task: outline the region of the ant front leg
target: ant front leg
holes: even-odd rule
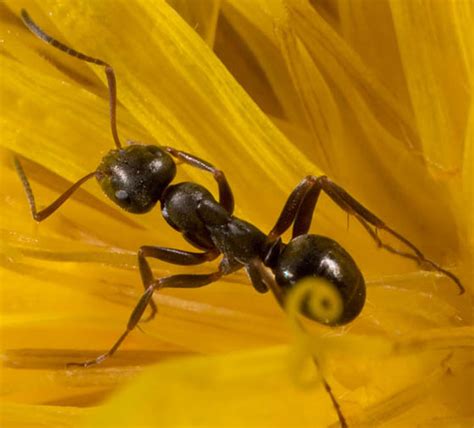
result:
[[[14,161],[15,167],[19,176],[26,194],[32,216],[36,221],[40,222],[46,219],[52,214],[68,199],[72,196],[72,195],[83,183],[96,176],[97,172],[91,172],[79,180],[75,183],[52,203],[45,208],[39,211],[37,210],[34,195],[28,179],[18,158],[14,157]]]
[[[164,288],[195,288],[204,286],[216,281],[224,274],[220,271],[209,274],[197,275],[175,275],[158,279],[151,284],[147,288],[132,312],[127,325],[126,329],[110,349],[105,353],[94,359],[79,363],[69,363],[68,367],[73,366],[77,366],[86,368],[101,363],[115,353],[128,335],[138,324],[147,306],[150,304],[154,291]]]
[[[148,257],[158,259],[165,262],[180,265],[196,265],[211,261],[215,259],[219,255],[219,251],[209,251],[202,253],[196,253],[170,248],[151,246],[141,246],[138,252],[138,260],[139,268],[143,285],[146,291],[156,281],[151,270],[151,268],[146,258]],[[155,303],[151,298],[149,302],[152,313],[142,322],[147,322],[153,319],[158,311]]]
[[[374,214],[361,204],[341,187],[325,176],[309,176],[302,180],[290,195],[273,229],[269,234],[269,240],[273,241],[282,234],[293,224],[293,237],[305,234],[309,231],[312,217],[321,190],[325,192],[339,207],[349,214],[355,216],[379,246],[402,257],[414,260],[421,266],[425,265],[449,277],[458,287],[461,295],[465,290],[459,279],[452,273],[430,260],[409,240],[388,226]],[[382,242],[376,233],[377,229],[384,230],[412,250],[413,254],[398,250]]]
[[[219,204],[224,207],[229,214],[232,214],[234,209],[234,200],[231,188],[223,172],[215,167],[211,164],[191,154],[169,147],[164,147],[163,149],[176,158],[194,167],[212,173],[218,185],[219,193]]]

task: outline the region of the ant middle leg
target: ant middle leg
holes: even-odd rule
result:
[[[212,173],[218,185],[219,193],[219,204],[224,207],[229,214],[232,214],[234,209],[234,200],[231,188],[223,172],[215,167],[211,164],[191,154],[169,147],[164,147],[164,150],[176,158],[183,162],[199,169]]]
[[[169,263],[180,265],[197,265],[214,260],[220,253],[216,250],[211,250],[201,253],[195,253],[177,249],[153,246],[143,246],[137,251],[139,269],[143,285],[145,290],[156,281],[154,277],[150,266],[146,258],[154,258]],[[142,322],[147,322],[153,319],[157,312],[157,308],[153,299],[150,299],[149,303],[151,310],[151,314]]]
[[[133,310],[128,322],[125,330],[122,334],[108,351],[94,359],[78,363],[75,362],[66,364],[68,367],[75,366],[86,368],[101,363],[105,360],[113,355],[119,348],[125,339],[138,324],[145,311],[146,307],[150,304],[154,291],[164,288],[195,288],[204,286],[216,281],[224,274],[220,271],[207,274],[200,275],[194,274],[189,275],[185,274],[180,274],[158,279],[149,285]]]
[[[452,273],[430,260],[409,240],[388,226],[379,218],[361,204],[341,187],[325,176],[309,176],[302,180],[290,195],[275,225],[269,234],[268,239],[272,241],[279,237],[293,224],[293,237],[308,233],[315,207],[322,189],[339,207],[349,214],[355,216],[374,240],[378,246],[398,255],[415,261],[422,266],[427,266],[449,277],[458,287],[461,295],[465,290],[459,279]],[[377,229],[386,231],[411,250],[413,254],[398,250],[382,242],[376,233]]]

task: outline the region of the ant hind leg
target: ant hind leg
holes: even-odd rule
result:
[[[451,279],[458,286],[461,295],[465,290],[459,279],[452,273],[430,260],[409,240],[391,228],[338,185],[325,176],[308,176],[300,182],[290,195],[275,225],[268,236],[268,241],[273,241],[281,235],[293,224],[293,238],[308,233],[316,204],[321,191],[325,192],[340,208],[357,219],[379,246],[390,252],[415,261],[421,266],[428,267],[442,273]],[[399,250],[387,244],[383,243],[377,234],[377,229],[384,230],[410,249],[412,253]]]
[[[415,261],[421,266],[428,267],[442,273],[451,279],[458,287],[461,295],[465,290],[458,277],[449,271],[443,268],[436,263],[430,260],[409,240],[388,226],[380,219],[362,205],[342,188],[325,176],[320,177],[314,178],[315,182],[338,206],[349,214],[354,215],[367,231],[377,244],[380,247],[399,256],[411,259]],[[384,230],[412,250],[413,254],[401,251],[394,248],[387,244],[383,243],[377,234],[376,229]],[[375,230],[370,227],[369,225],[373,226]]]

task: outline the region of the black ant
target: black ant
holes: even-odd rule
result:
[[[366,294],[364,278],[353,259],[338,243],[327,237],[308,234],[314,210],[321,191],[325,193],[342,209],[360,222],[380,247],[442,273],[456,283],[462,295],[464,289],[460,281],[455,275],[429,260],[408,240],[392,229],[326,176],[309,176],[303,179],[290,195],[275,225],[268,235],[253,225],[232,215],[234,207],[233,195],[224,173],[209,163],[195,156],[173,148],[134,144],[123,148],[116,129],[116,79],[112,67],[104,61],[83,54],[63,44],[47,34],[34,23],[26,11],[22,10],[21,16],[28,29],[45,42],[81,60],[103,66],[108,82],[111,129],[116,148],[107,153],[96,170],[88,174],[75,183],[54,202],[42,210],[37,210],[32,189],[19,161],[15,159],[16,167],[27,195],[33,218],[39,222],[50,216],[86,181],[95,177],[108,197],[126,211],[137,214],[149,212],[159,200],[164,219],[191,244],[203,252],[193,252],[154,246],[142,246],[138,251],[138,264],[145,291],[131,314],[126,329],[110,350],[94,359],[73,365],[86,367],[98,364],[114,354],[127,336],[139,323],[147,307],[151,307],[150,321],[158,311],[152,297],[155,291],[166,287],[185,288],[202,287],[244,267],[255,289],[262,294],[271,290],[282,307],[290,290],[304,277],[322,277],[325,285],[302,303],[301,311],[306,317],[329,326],[343,325],[356,318],[364,306]],[[154,277],[147,258],[153,258],[179,265],[197,265],[216,259],[219,255],[223,256],[217,271],[207,274],[182,274],[159,278]],[[218,185],[219,201],[203,186],[188,181],[171,185],[176,173],[175,159],[212,174]],[[384,230],[408,247],[413,253],[402,252],[382,242],[376,233],[377,229]],[[282,243],[281,236],[293,225],[292,238],[288,244]]]

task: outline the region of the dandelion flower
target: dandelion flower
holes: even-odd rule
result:
[[[116,1],[4,1],[0,6],[1,74],[0,89],[1,217],[2,245],[1,284],[2,426],[185,426],[336,426],[339,420],[321,379],[328,381],[350,426],[472,426],[472,363],[473,151],[474,121],[472,101],[473,65],[472,30],[474,10],[470,2],[386,1],[337,2],[300,0]],[[112,359],[91,369],[66,369],[65,363],[93,358],[106,350],[120,334],[142,291],[136,260],[136,249],[145,244],[187,249],[189,245],[155,211],[141,216],[129,215],[107,201],[96,183],[87,183],[58,212],[39,225],[33,221],[12,162],[13,155],[21,156],[39,205],[46,205],[77,179],[94,170],[113,144],[109,129],[107,85],[102,68],[76,60],[34,38],[19,20],[22,6],[49,33],[78,50],[103,59],[115,68],[118,88],[118,127],[122,140],[176,147],[196,155],[223,169],[235,193],[236,215],[269,232],[291,191],[305,175],[329,175],[388,224],[415,243],[428,256],[461,277],[467,292],[460,297],[450,279],[377,248],[368,233],[325,196],[318,203],[311,231],[337,240],[353,255],[368,282],[367,303],[361,315],[347,327],[332,328],[307,323],[306,335],[270,296],[257,294],[240,271],[199,290],[163,290],[154,297],[160,311],[155,320],[134,331]],[[195,181],[214,191],[213,177],[180,164],[177,180]],[[210,272],[211,265],[183,269],[160,262],[152,263],[156,277],[185,272]],[[392,245],[399,245],[382,233],[381,237]],[[310,361],[318,357],[319,372]]]

